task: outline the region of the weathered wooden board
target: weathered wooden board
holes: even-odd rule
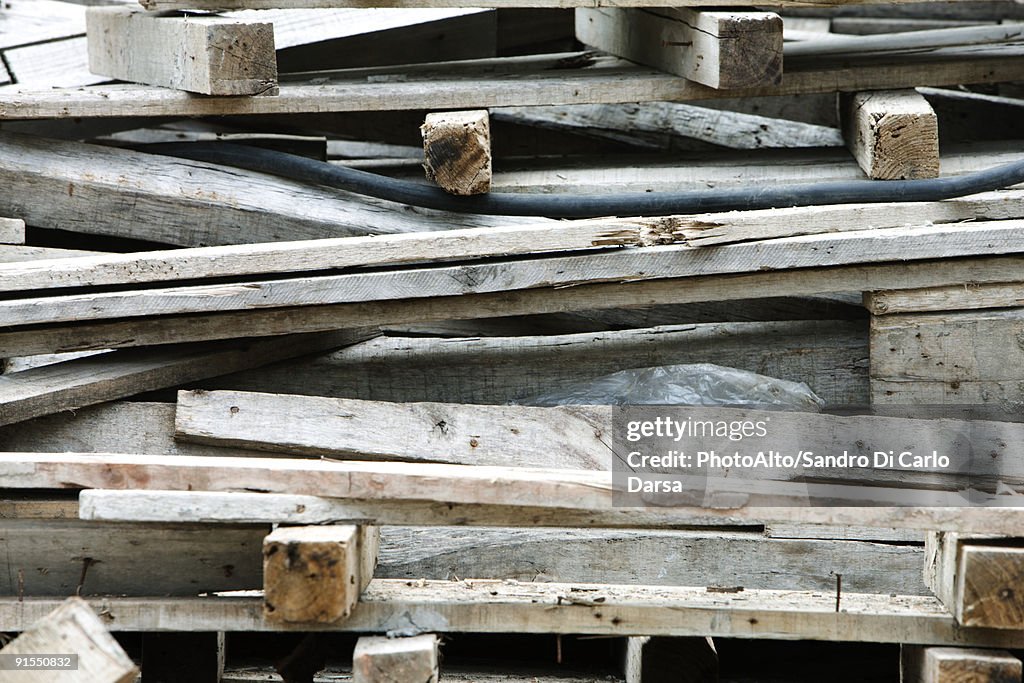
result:
[[[990,405],[1016,415],[1015,405],[1021,400],[1024,350],[1019,342],[1024,336],[1024,310],[1016,308],[943,313],[900,314],[874,317],[871,324],[871,341],[870,368],[872,402],[879,404],[929,405]]]
[[[882,315],[902,313],[920,313],[946,311],[959,311],[992,308],[1015,308],[1024,305],[1024,284],[1017,282],[984,284],[964,283],[960,285],[936,288],[866,292],[864,296],[864,303],[873,315]]]
[[[351,618],[334,625],[283,626],[271,624],[262,617],[262,597],[220,597],[185,599],[131,598],[96,599],[91,604],[108,614],[108,628],[121,631],[177,630],[194,631],[229,631],[334,630],[369,633],[429,629],[436,632],[555,633],[630,635],[640,631],[652,635],[886,642],[1017,648],[1021,642],[1019,633],[981,629],[960,629],[938,600],[928,596],[847,595],[837,615],[834,594],[824,592],[748,591],[732,594],[707,592],[705,588],[655,587],[623,587],[596,585],[510,583],[502,581],[452,582],[421,582],[373,580]],[[56,605],[56,600],[0,599],[0,629],[17,631]]]
[[[844,136],[851,151],[866,174],[872,179],[889,180],[934,178],[939,176],[939,137],[937,116],[928,101],[914,90],[897,90],[854,93],[840,97],[840,109],[843,119]]]
[[[11,683],[34,683],[45,679],[49,683],[75,683],[86,680],[96,683],[131,683],[136,680],[139,670],[114,638],[107,632],[105,623],[84,600],[73,596],[57,606],[49,614],[35,615],[18,629],[22,634],[4,646],[4,657],[41,655],[52,656],[72,654],[77,656],[75,667],[57,670],[6,670],[3,677]]]
[[[56,90],[8,88],[0,91],[0,119],[26,119],[104,116],[195,116],[314,113],[348,111],[476,109],[489,107],[697,100],[726,97],[751,97],[827,92],[843,89],[870,90],[1019,80],[1024,78],[1018,47],[989,48],[967,60],[958,49],[937,50],[918,58],[903,56],[895,63],[868,63],[858,66],[820,66],[815,58],[787,59],[786,81],[778,87],[720,90],[613,58],[580,53],[470,61],[455,63],[345,71],[323,84],[282,83],[278,97],[196,98],[182,92],[141,85],[110,86]],[[380,89],[386,84],[387,96],[381,98]]]
[[[657,230],[657,222],[638,219],[602,219],[587,221],[555,222],[448,230],[441,232],[420,232],[362,237],[264,243],[100,255],[93,258],[37,263],[0,265],[0,291],[10,292],[27,290],[137,284],[277,273],[317,271],[369,266],[396,266],[428,261],[469,260],[489,257],[567,251],[579,251],[610,247],[648,245],[677,240]]]
[[[91,251],[17,245],[0,245],[0,264],[39,260],[50,260],[99,255],[103,252]]]
[[[25,241],[25,224],[23,220],[10,218],[0,218],[0,244],[22,245]]]
[[[130,595],[160,595],[193,596],[206,592],[257,588],[262,585],[260,551],[262,541],[269,529],[269,525],[141,525],[44,519],[0,519],[0,546],[3,550],[4,571],[0,572],[0,596]]]
[[[772,539],[755,532],[720,531],[670,531],[433,527],[384,527],[381,531],[381,554],[377,577],[412,580],[494,578],[538,582],[602,582],[636,585],[681,585],[763,589],[835,591],[835,574],[842,574],[842,592],[914,595],[932,594],[922,581],[923,550],[920,545],[814,539]]]
[[[609,53],[719,89],[729,89],[778,86],[782,82],[783,64],[783,20],[775,13],[744,10],[702,10],[685,7],[643,8],[603,7],[582,7],[576,10],[576,35],[581,42]]]
[[[208,15],[180,16],[155,14],[124,6],[90,7],[87,12],[87,27],[90,70],[96,74],[120,80],[166,87],[208,95],[274,95],[277,85],[277,67],[273,24],[268,22],[247,22]]]
[[[1024,602],[1021,597],[1024,560],[1024,548],[1020,547],[1019,539],[932,532],[926,537],[924,581],[946,606],[957,621],[963,626],[1021,631],[1024,626]]]
[[[587,310],[636,307],[715,300],[720,301],[747,299],[757,292],[770,292],[775,296],[819,295],[824,293],[931,287],[967,282],[1007,282],[1019,277],[1022,260],[1015,255],[994,258],[948,259],[795,270],[644,281],[613,282],[560,288],[542,287],[536,289],[442,298],[248,311],[213,315],[191,315],[112,322],[35,327],[30,330],[0,331],[0,356],[17,356],[87,349],[102,349],[237,337],[240,328],[250,335],[277,335],[371,325],[389,325]]]
[[[730,244],[714,250],[696,249],[682,244],[588,254],[446,266],[211,285],[201,285],[0,301],[0,316],[11,326],[143,316],[222,312],[243,309],[325,305],[369,301],[451,296],[550,287],[558,288],[598,282],[622,281],[835,266],[840,265],[1017,253],[1024,249],[1024,220],[1004,220],[961,226],[930,226],[859,231],[785,238],[759,243]]]
[[[0,136],[0,184],[7,189],[0,198],[0,214],[20,216],[28,225],[189,246],[265,242],[521,223],[526,219],[496,218],[418,210],[414,215],[392,203],[359,197],[345,192],[200,163],[69,141],[59,141],[2,132]]]
[[[878,527],[885,529],[909,529],[1012,534],[1020,525],[1019,508],[829,507],[752,507],[728,510],[712,508],[616,508],[608,506],[591,512],[562,508],[529,507],[525,501],[512,507],[493,504],[466,504],[405,500],[342,500],[303,495],[209,492],[88,490],[80,492],[80,516],[84,519],[106,521],[171,522],[324,524],[346,522],[406,526],[545,526],[591,528],[676,528],[694,526],[745,526],[780,522],[832,526]]]
[[[308,336],[302,335],[262,340],[114,351],[0,376],[0,426],[156,389],[175,386],[196,379],[264,364],[357,342],[373,336],[371,331],[341,331]]]
[[[1021,660],[1005,651],[967,648],[928,647],[905,645],[901,647],[901,683],[965,683],[972,680],[981,683],[1013,683],[1021,680]]]

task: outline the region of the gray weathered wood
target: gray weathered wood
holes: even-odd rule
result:
[[[709,250],[673,245],[590,254],[354,274],[295,278],[231,284],[157,288],[133,291],[8,300],[0,302],[0,316],[11,326],[130,317],[220,312],[258,308],[309,306],[414,298],[440,297],[586,284],[592,282],[637,280],[871,263],[1014,253],[1024,251],[1024,219],[976,223],[962,227],[932,226],[858,231],[787,238],[754,244],[740,243]]]
[[[0,264],[39,260],[49,260],[99,255],[103,252],[91,251],[17,245],[0,245]]]
[[[25,241],[25,224],[23,220],[10,218],[0,218],[0,244],[22,245]]]
[[[120,80],[167,87],[208,95],[241,95],[274,94],[277,86],[277,68],[273,24],[266,22],[246,22],[214,16],[163,16],[124,6],[88,8],[87,25],[90,70],[94,73]]]
[[[580,8],[576,10],[576,35],[581,42],[632,61],[642,63],[717,89],[732,89],[780,85],[782,81],[783,20],[775,13],[752,11],[698,10],[682,7],[646,8]]]
[[[417,636],[393,638],[373,636],[362,637],[357,641],[353,655],[353,683],[400,683],[406,681],[421,683],[437,683],[439,676],[439,638],[433,634],[422,634]]]
[[[859,90],[888,89],[1024,79],[1017,46],[977,49],[968,60],[957,49],[939,50],[920,56],[901,57],[898,63],[871,63],[845,68],[819,64],[813,56],[802,60],[787,58],[786,79],[782,86],[727,90],[719,90],[614,58],[577,53],[510,58],[346,72],[322,85],[282,83],[278,97],[195,98],[183,92],[142,85],[110,86],[56,90],[7,88],[0,91],[0,119],[24,119],[108,116],[195,116],[311,113],[348,111],[471,109],[491,107],[690,100],[834,92],[840,87]],[[388,83],[388,98],[379,97],[380,82]]]
[[[413,215],[388,202],[358,197],[347,193],[211,165],[74,142],[51,140],[0,132],[0,182],[7,190],[0,198],[0,214],[21,216],[28,225],[189,246],[265,242],[521,223],[527,220],[418,211]]]
[[[74,519],[0,519],[0,543],[5,549],[3,570],[0,574],[0,594],[10,596],[127,595],[160,595],[193,596],[210,591],[250,589],[261,586],[260,546],[269,527],[265,525],[139,525],[101,522],[84,522]]]
[[[470,195],[486,193],[490,190],[492,167],[489,116],[486,110],[436,113],[428,114],[421,128],[424,153],[424,166],[427,177],[435,182],[447,192],[458,195]]]
[[[923,96],[912,90],[892,91],[862,92],[840,97],[840,110],[843,116],[843,129],[847,144],[863,170],[872,179],[889,180],[934,178],[939,176],[939,138],[937,117],[931,106]]]
[[[498,581],[456,582],[421,582],[374,580],[363,594],[361,604],[350,619],[333,625],[302,625],[301,630],[328,630],[369,633],[431,629],[440,632],[564,633],[632,636],[638,629],[652,635],[891,642],[1013,648],[1021,641],[1019,633],[959,628],[938,601],[933,597],[849,594],[844,601],[845,609],[837,618],[833,593],[747,590],[736,594],[707,592],[705,588],[657,587],[627,587],[600,585],[513,583]],[[213,597],[188,599],[112,598],[92,601],[96,608],[109,612],[109,629],[128,631],[171,630],[202,631],[276,631],[297,629],[270,624],[263,617],[260,597]],[[0,599],[0,628],[6,631],[18,630],[53,607],[56,601]]]
[[[191,345],[180,347],[138,349],[100,354],[14,373],[0,375],[0,426],[156,389],[170,387],[194,380],[361,341],[373,333],[362,331],[341,331],[306,336],[302,335],[264,340]]]
[[[627,637],[624,662],[625,683],[718,683],[719,677],[718,655],[712,639],[708,637],[675,638],[642,636]]]
[[[1024,304],[1024,286],[1019,282],[985,284],[965,283],[961,285],[935,288],[865,292],[864,303],[873,315],[884,315],[900,313],[917,313],[970,310],[992,308],[1014,308]]]
[[[35,615],[24,622],[18,630],[24,633],[3,646],[4,657],[19,656],[77,654],[77,665],[73,669],[49,670],[42,673],[38,670],[6,670],[3,679],[12,683],[33,683],[44,679],[49,683],[75,683],[86,680],[96,683],[133,683],[139,670],[114,638],[107,632],[105,623],[86,602],[76,596],[54,606],[53,612],[43,615]]]
[[[986,405],[1015,414],[1015,406],[1022,396],[1024,350],[1020,343],[1024,327],[1024,309],[1011,308],[943,313],[900,314],[873,317],[871,328],[871,402],[879,404],[930,405],[948,404],[977,406]]]

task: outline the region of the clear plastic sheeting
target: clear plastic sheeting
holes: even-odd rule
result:
[[[825,403],[806,384],[764,376],[748,371],[706,363],[628,369],[586,381],[569,384],[558,390],[520,399],[515,404],[537,406],[580,405],[683,405],[737,407],[807,412],[819,412]]]

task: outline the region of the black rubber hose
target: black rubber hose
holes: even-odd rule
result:
[[[230,143],[162,143],[140,146],[139,150],[261,172],[415,206],[452,212],[561,218],[582,218],[608,216],[656,216],[734,210],[793,207],[823,204],[935,201],[995,190],[1024,182],[1024,160],[960,176],[926,180],[880,181],[863,180],[784,185],[759,185],[712,190],[648,193],[624,193],[600,195],[494,193],[464,197],[451,195],[436,187],[396,179],[281,152]]]

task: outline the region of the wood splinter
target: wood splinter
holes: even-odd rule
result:
[[[421,128],[425,157],[424,166],[427,177],[435,182],[444,190],[455,195],[470,195],[486,193],[490,190],[492,174],[492,161],[489,116],[486,110],[450,112],[428,114]]]

